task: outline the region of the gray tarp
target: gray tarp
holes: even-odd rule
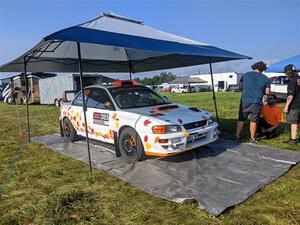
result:
[[[290,167],[300,161],[300,152],[297,152],[250,144],[237,144],[231,141],[224,139],[219,139],[219,141],[204,147],[177,155],[163,158],[154,158],[133,164],[128,164],[115,156],[112,146],[108,145],[91,145],[91,152],[94,167],[102,169],[118,177],[151,194],[176,202],[181,202],[187,199],[195,199],[198,203],[199,207],[205,209],[210,213],[214,215],[218,215],[227,208],[242,202],[264,186],[288,171]],[[60,153],[82,161],[87,161],[86,146],[85,142],[65,143],[61,137],[57,135],[46,135],[48,136],[35,137],[34,141],[46,145]]]

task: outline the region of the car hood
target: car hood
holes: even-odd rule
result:
[[[212,116],[212,114],[210,113],[197,108],[179,104],[169,104],[167,105],[163,105],[148,107],[128,109],[124,110],[131,113],[140,114],[138,115],[143,116],[148,117],[156,120],[160,120],[162,124],[172,124],[181,125],[190,123],[198,121],[206,120]]]

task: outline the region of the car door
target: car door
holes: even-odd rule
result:
[[[77,132],[80,135],[85,136],[85,132],[84,121],[82,106],[83,105],[82,92],[78,93],[72,102],[70,106],[65,106],[64,109],[65,114],[70,120],[74,128]]]
[[[113,124],[113,118],[116,112],[115,107],[110,97],[105,89],[101,88],[90,88],[85,90],[87,110],[86,112],[89,137],[97,140],[110,143],[114,143],[114,132],[115,130]]]

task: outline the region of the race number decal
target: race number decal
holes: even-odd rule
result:
[[[94,112],[93,115],[93,124],[103,125],[105,126],[109,126],[109,114],[105,113],[100,113]]]

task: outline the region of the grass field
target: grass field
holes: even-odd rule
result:
[[[276,224],[289,225],[300,224],[300,165],[295,166],[287,173],[262,189],[243,203],[229,210],[218,217],[211,216],[203,210],[199,209],[193,204],[175,204],[150,195],[100,170],[95,170],[92,177],[88,176],[88,166],[82,162],[61,155],[44,146],[34,143],[27,144],[20,140],[19,136],[16,106],[12,105],[0,104],[0,191],[1,195],[0,202],[0,224]],[[218,93],[217,97],[222,135],[230,138],[234,133],[238,107],[239,93]],[[32,122],[32,136],[59,132],[57,122],[59,110],[52,106],[30,106]],[[199,107],[214,112],[211,93],[198,93],[196,94],[168,94],[167,97],[175,102]],[[258,143],[292,150],[299,150],[299,145],[294,148],[281,143],[289,137],[288,126],[283,126],[281,130],[282,134],[272,140],[262,140]],[[25,125],[25,108],[21,106],[21,114],[22,118],[21,125],[24,131]],[[248,129],[244,130],[244,140],[248,139]]]

